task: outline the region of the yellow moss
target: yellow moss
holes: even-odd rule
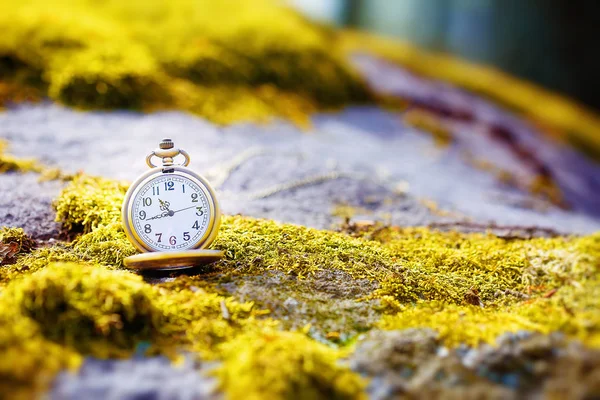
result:
[[[221,123],[248,119],[261,120],[275,116],[284,116],[305,124],[308,111],[337,107],[350,103],[374,100],[363,80],[353,71],[331,32],[305,20],[294,11],[276,1],[262,0],[247,2],[242,0],[198,1],[183,0],[142,2],[138,1],[123,2],[112,0],[99,3],[89,0],[53,1],[29,0],[8,5],[0,20],[3,36],[0,40],[0,70],[11,71],[11,81],[39,88],[54,99],[79,107],[164,109],[174,107],[194,112]]]
[[[56,222],[62,222],[67,230],[77,230],[87,233],[99,226],[120,221],[121,213],[121,207],[128,184],[124,182],[118,182],[102,178],[98,178],[82,175],[74,178],[73,182],[63,190],[59,198],[55,201],[54,206],[57,211]]]
[[[74,241],[72,245],[73,251],[83,259],[115,267],[122,267],[124,258],[137,253],[137,251],[126,237],[122,229],[121,222],[114,222],[107,225],[100,226],[89,233],[81,236]]]
[[[22,228],[11,228],[3,226],[4,227],[0,227],[0,244],[5,244],[16,243],[17,247],[17,252],[22,254],[30,252],[35,246],[35,241],[31,237],[26,234]]]
[[[227,297],[211,292],[209,288],[198,288],[192,284],[186,285],[180,281],[176,284],[165,284],[159,285],[161,294],[160,302],[169,322],[169,329],[182,337],[180,341],[189,345],[191,349],[201,355],[203,359],[222,359],[223,350],[220,346],[241,334],[254,332],[277,327],[277,322],[267,318],[260,318],[269,311],[257,309],[252,302],[239,302],[231,297]]]
[[[218,372],[223,389],[230,400],[245,399],[253,400],[266,399],[357,399],[366,398],[363,389],[365,384],[358,375],[338,364],[336,351],[310,339],[300,333],[267,331],[256,334],[244,335],[224,345],[224,363]]]
[[[445,54],[434,53],[419,49],[408,43],[379,37],[359,32],[347,31],[340,34],[347,52],[365,51],[376,54],[405,67],[421,75],[431,78],[447,81],[456,85],[486,96],[539,122],[539,126],[544,131],[550,131],[549,134],[570,142],[584,151],[600,157],[600,117],[580,104],[530,83],[518,79],[491,67],[476,65]],[[544,129],[545,125],[551,129]]]
[[[241,334],[276,327],[276,322],[259,317],[265,313],[254,309],[253,303],[240,303],[231,298],[200,290],[170,286],[153,286],[143,281],[142,277],[127,271],[114,271],[100,265],[86,264],[80,262],[54,263],[47,261],[34,273],[12,281],[0,293],[0,351],[3,355],[0,361],[0,387],[7,396],[44,389],[51,381],[53,375],[62,369],[77,366],[85,354],[100,357],[126,357],[132,355],[140,343],[151,343],[153,351],[172,355],[174,350],[194,350],[206,358],[220,358],[222,351],[219,346]]]
[[[379,326],[383,329],[432,328],[438,332],[445,345],[450,346],[457,346],[463,343],[472,346],[477,346],[483,342],[493,343],[498,336],[506,332],[516,332],[522,330],[542,331],[542,326],[520,316],[496,308],[492,309],[482,308],[475,306],[462,306],[433,301],[435,302],[422,302],[415,306],[400,306],[396,314],[384,316]]]
[[[7,398],[16,399],[32,399],[36,393],[45,390],[51,383],[57,373],[68,368],[73,369],[80,365],[83,357],[71,349],[66,348],[45,338],[41,334],[40,327],[33,321],[22,316],[12,304],[7,306],[6,295],[0,295],[0,354],[0,393]]]
[[[597,311],[600,306],[600,282],[596,280],[582,284],[577,283],[575,286],[565,285],[549,298],[541,297],[529,301],[506,305],[494,305],[484,308],[473,306],[463,306],[441,302],[420,302],[415,306],[399,306],[394,314],[384,316],[379,326],[384,329],[431,328],[438,332],[446,345],[455,346],[462,344],[476,346],[482,343],[494,344],[497,337],[508,332],[516,332],[524,330],[540,332],[546,334],[558,331],[578,340],[591,347],[600,347],[600,317]]]
[[[9,145],[5,140],[0,140],[0,173],[15,172],[41,172],[43,168],[38,162],[33,159],[21,159],[4,153]]]
[[[102,357],[126,355],[133,351],[139,341],[151,339],[163,322],[164,315],[156,303],[156,296],[151,287],[143,282],[142,278],[127,272],[111,271],[83,264],[53,263],[35,274],[8,287],[4,296],[9,297],[15,302],[24,316],[36,322],[46,338],[77,350],[82,353]]]
[[[443,147],[447,146],[453,141],[453,135],[440,118],[434,114],[423,110],[413,109],[415,110],[410,110],[404,113],[403,118],[405,123],[418,129],[431,133],[437,145]]]
[[[160,74],[154,60],[143,47],[131,46],[126,53],[119,46],[109,45],[103,47],[97,46],[71,55],[48,72],[48,79],[50,83],[48,94],[52,98],[74,106],[101,108],[131,108],[140,109],[145,106],[149,106],[158,101],[168,102],[166,89],[159,85]]]
[[[377,282],[380,287],[372,296],[392,296],[399,302],[411,302],[419,299],[447,301],[462,305],[470,290],[476,289],[483,302],[493,301],[498,291],[510,290],[526,294],[536,287],[557,287],[566,279],[580,279],[594,273],[599,257],[592,249],[600,247],[597,237],[518,240],[507,240],[488,234],[463,234],[456,232],[442,233],[423,228],[401,229],[378,229],[375,235],[366,233],[372,240],[353,238],[343,234],[239,216],[225,216],[214,247],[225,251],[226,259],[218,265],[225,274],[235,265],[236,274],[259,274],[265,271],[276,270],[302,278],[309,278],[318,270],[343,271],[355,279],[367,279]],[[115,230],[119,230],[120,207],[127,186],[99,178],[81,177],[70,184],[56,202],[59,220],[69,227],[105,225],[112,222]],[[580,251],[585,242],[586,251]],[[123,235],[116,237],[125,242]]]

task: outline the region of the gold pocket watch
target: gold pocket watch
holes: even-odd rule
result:
[[[206,179],[188,168],[190,157],[185,151],[175,148],[171,139],[163,139],[158,148],[147,155],[146,162],[151,169],[137,178],[127,191],[122,208],[122,221],[126,235],[131,242],[142,253],[125,258],[125,266],[136,269],[172,270],[211,263],[223,257],[223,251],[205,249],[216,239],[220,223],[220,209],[214,191]],[[158,166],[153,163],[154,156],[162,160],[162,166]],[[178,156],[185,158],[181,164],[175,164],[174,160]]]

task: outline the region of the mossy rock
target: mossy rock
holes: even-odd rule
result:
[[[18,326],[29,326],[32,348],[20,351],[27,369],[40,351],[56,352],[56,346],[69,350],[61,357],[22,380],[24,388],[38,388],[39,373],[50,374],[77,363],[86,355],[127,357],[147,342],[152,352],[176,356],[178,351],[187,351],[223,364],[217,373],[223,390],[230,398],[253,397],[287,398],[292,394],[307,398],[359,398],[364,395],[364,382],[341,361],[351,352],[358,334],[372,329],[403,330],[410,328],[432,328],[438,344],[452,348],[494,342],[499,335],[526,330],[549,334],[557,331],[596,348],[599,336],[597,267],[600,256],[600,240],[597,236],[518,239],[505,239],[490,235],[375,226],[338,233],[240,216],[225,216],[215,247],[225,251],[225,259],[190,275],[172,275],[169,280],[154,279],[154,286],[129,271],[121,271],[123,258],[135,252],[122,232],[119,213],[127,184],[83,175],[74,178],[56,201],[57,218],[76,240],[18,255],[15,263],[0,269],[3,289],[0,293],[0,308],[12,311],[5,316],[15,322],[6,324],[0,337],[6,337],[6,347],[15,343]],[[271,368],[274,358],[285,368]],[[17,379],[13,372],[7,372],[8,379]]]

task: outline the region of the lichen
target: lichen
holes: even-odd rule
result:
[[[340,366],[337,361],[336,351],[312,340],[299,332],[286,332],[268,331],[257,334],[243,335],[225,345],[223,366],[219,370],[222,387],[230,400],[245,399],[257,400],[266,398],[273,399],[357,399],[366,398],[363,391],[364,382],[346,367]]]

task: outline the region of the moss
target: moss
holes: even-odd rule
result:
[[[0,243],[5,244],[16,243],[18,246],[17,252],[21,254],[30,252],[36,246],[36,242],[29,236],[25,232],[22,228],[12,228],[4,226],[0,228]]]
[[[74,178],[73,182],[65,188],[54,204],[57,214],[56,220],[63,223],[64,227],[69,231],[74,230],[86,233],[99,226],[120,221],[121,206],[128,184],[101,178],[96,178],[82,175]]]
[[[129,108],[140,109],[159,100],[166,101],[167,91],[159,83],[160,75],[154,61],[143,48],[133,46],[125,52],[117,46],[109,46],[101,47],[97,46],[83,51],[78,51],[48,73],[50,82],[49,96],[66,104],[80,107],[108,109],[121,108]]]
[[[0,173],[15,172],[19,172],[23,173],[28,172],[41,172],[43,168],[38,162],[32,159],[22,159],[6,154],[5,152],[8,146],[7,142],[3,140],[0,140]]]
[[[0,41],[0,58],[11,73],[11,81],[40,90],[52,98],[77,107],[162,109],[174,107],[194,112],[221,123],[248,119],[261,120],[281,115],[302,123],[306,123],[308,111],[338,107],[354,102],[373,101],[373,96],[363,81],[351,68],[332,33],[302,18],[294,11],[275,1],[263,0],[250,3],[239,0],[203,1],[191,2],[186,0],[142,2],[136,1],[128,2],[108,1],[101,4],[88,0],[43,2],[38,0],[9,4],[0,20],[0,27],[4,33]]]
[[[0,285],[5,285],[12,281],[21,279],[46,267],[51,262],[76,262],[80,261],[79,255],[69,251],[65,245],[58,244],[51,247],[43,247],[35,250],[28,254],[22,255],[16,259],[15,263],[10,265],[4,266],[0,269]]]
[[[51,383],[57,373],[65,369],[74,369],[80,365],[82,357],[74,351],[44,338],[41,334],[40,327],[33,321],[23,317],[12,303],[7,303],[5,293],[0,298],[0,352],[0,393],[8,398],[23,399],[33,398],[38,393],[46,389]]]
[[[109,273],[104,269],[83,264],[53,263],[29,278],[19,282],[9,288],[6,296],[10,296],[18,305],[22,314],[38,324],[44,337],[76,349],[82,353],[102,357],[129,354],[140,340],[150,340],[161,324],[164,316],[156,303],[155,296],[151,288],[139,277],[129,273],[114,271]]]
[[[213,292],[211,288],[205,286],[205,289],[199,288],[192,283],[184,284],[180,281],[176,283],[159,285],[161,295],[160,302],[169,323],[168,330],[172,335],[180,336],[179,342],[187,344],[189,348],[199,354],[205,359],[221,359],[223,355],[222,344],[232,340],[239,335],[277,327],[277,322],[268,318],[262,318],[269,311],[259,309],[251,302],[241,302],[229,296],[223,296]],[[168,336],[167,343],[173,343],[173,338]]]
[[[498,293],[510,293],[501,297],[502,302],[515,302],[526,296],[540,294],[540,288],[547,290],[560,287],[568,280],[582,281],[596,274],[600,246],[597,235],[580,238],[563,238],[519,240],[504,239],[488,234],[463,234],[456,232],[437,232],[422,228],[401,229],[376,227],[358,234],[361,238],[352,238],[347,235],[239,216],[224,216],[219,236],[212,247],[225,250],[226,259],[214,266],[214,282],[221,285],[228,281],[244,283],[252,275],[269,282],[269,274],[275,271],[286,274],[335,296],[335,291],[321,283],[332,279],[336,271],[343,274],[334,278],[334,283],[351,287],[353,281],[366,280],[361,285],[367,289],[354,299],[384,299],[387,305],[411,303],[420,300],[435,300],[460,305],[498,302]],[[102,247],[105,236],[114,240],[112,248],[119,249],[106,261],[119,266],[121,257],[131,249],[119,229],[120,207],[125,187],[105,179],[82,178],[72,182],[57,201],[60,216],[67,227],[81,226],[83,221],[94,220],[96,225],[113,223],[112,227],[100,229],[95,239],[79,239],[87,246],[90,240]],[[354,321],[349,317],[344,327],[349,330]],[[69,205],[62,213],[61,205]],[[91,252],[91,259],[98,260]]]
[[[437,145],[441,147],[445,147],[452,143],[453,139],[453,135],[449,129],[439,117],[432,113],[430,113],[424,110],[414,109],[415,110],[410,110],[404,113],[403,121],[408,125],[427,132],[431,133]]]
[[[91,232],[80,237],[75,240],[72,245],[72,250],[83,259],[107,265],[107,266],[122,267],[124,258],[137,253],[133,246],[126,237],[122,229],[120,222],[114,222],[104,226],[100,226]]]
[[[290,398],[301,399],[353,399],[366,398],[363,391],[364,384],[358,375],[337,364],[336,351],[313,341],[300,333],[272,331],[249,335],[243,335],[225,345],[224,365],[218,370],[222,385],[229,399],[286,399]]]
[[[580,286],[564,286],[556,292],[549,291],[545,293],[555,293],[550,299],[543,296],[524,302],[508,305],[494,305],[484,308],[466,305],[463,306],[441,302],[420,302],[415,305],[400,306],[396,312],[383,318],[379,327],[386,329],[429,328],[436,330],[446,345],[454,347],[463,344],[474,346],[484,343],[494,344],[498,336],[508,332],[533,331],[548,334],[554,332],[562,332],[570,337],[581,341],[591,347],[600,348],[600,320],[597,310],[600,305],[600,283],[596,280]]]
[[[0,349],[3,355],[0,365],[0,387],[7,389],[3,393],[16,395],[22,389],[32,391],[44,389],[54,374],[67,367],[76,367],[85,355],[100,357],[129,357],[135,352],[139,344],[149,342],[152,351],[174,356],[174,350],[197,352],[205,358],[220,358],[222,351],[219,346],[241,334],[277,327],[276,322],[260,317],[265,313],[255,308],[252,303],[240,303],[229,297],[225,297],[202,290],[172,286],[153,286],[143,281],[142,277],[127,271],[110,270],[101,265],[76,262],[53,262],[46,257],[44,265],[40,265],[35,272],[13,279],[0,293]],[[20,260],[32,260],[26,256]]]

